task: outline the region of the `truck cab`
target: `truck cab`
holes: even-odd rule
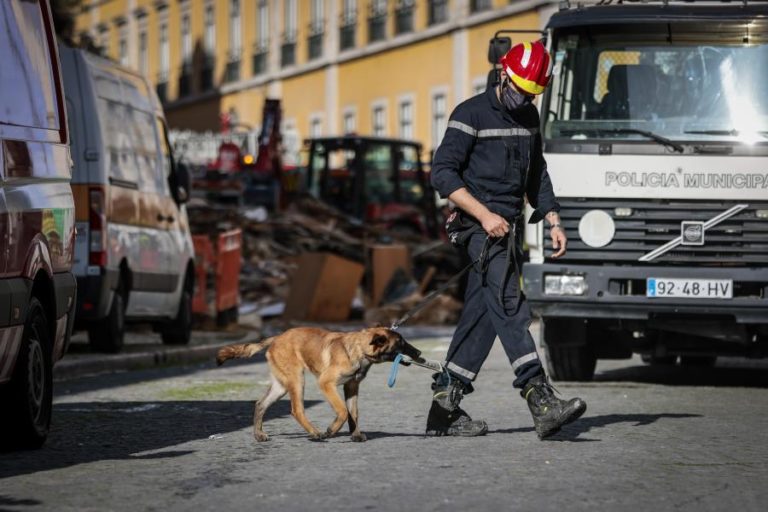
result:
[[[591,380],[597,358],[627,358],[637,352],[650,362],[712,365],[718,355],[768,356],[768,96],[765,85],[768,74],[768,6],[749,2],[665,2],[569,7],[564,1],[562,10],[550,17],[548,38],[554,62],[554,78],[540,105],[545,159],[562,209],[560,213],[569,242],[567,255],[554,261],[545,243],[548,238],[542,225],[530,225],[526,233],[530,261],[523,268],[523,286],[535,313],[542,318],[543,336],[553,377],[568,380]]]

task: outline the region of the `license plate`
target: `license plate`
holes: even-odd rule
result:
[[[650,298],[666,297],[675,298],[729,299],[733,297],[733,280],[727,280],[690,279],[668,278],[660,278],[652,277],[647,279],[647,285],[646,296]]]

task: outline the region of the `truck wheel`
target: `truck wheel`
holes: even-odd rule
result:
[[[119,353],[122,349],[124,344],[125,322],[125,314],[126,302],[122,285],[115,291],[110,309],[106,317],[91,324],[88,329],[88,336],[91,349],[96,352],[107,353]]]
[[[681,366],[688,367],[701,367],[705,368],[712,367],[716,364],[717,356],[680,356],[680,362]]]
[[[597,358],[593,348],[588,344],[587,335],[587,325],[585,321],[580,319],[570,319],[544,318],[543,323],[543,332],[545,345],[547,349],[548,368],[552,379],[570,381],[588,381],[593,379]]]
[[[185,286],[180,296],[179,308],[176,317],[169,323],[163,326],[161,331],[161,335],[163,343],[169,345],[187,345],[191,338],[192,310],[192,293],[189,286]]]
[[[582,346],[548,346],[548,352],[549,370],[553,379],[560,381],[591,381],[594,376],[597,358],[591,348],[587,344]]]
[[[27,320],[24,327],[20,349],[11,381],[3,391],[5,405],[3,413],[4,419],[1,425],[3,447],[32,449],[41,447],[47,438],[50,425],[52,405],[52,340],[49,335],[45,313],[39,299],[32,297]]]

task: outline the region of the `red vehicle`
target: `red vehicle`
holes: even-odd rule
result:
[[[309,149],[306,183],[306,191],[346,213],[367,223],[382,225],[389,229],[429,237],[437,237],[436,207],[433,193],[420,161],[421,145],[412,141],[375,137],[346,136],[309,139],[304,142]]]
[[[3,69],[0,73],[0,276],[0,417],[0,441],[12,448],[30,448],[42,446],[47,436],[51,417],[53,364],[65,354],[71,334],[76,300],[76,280],[71,270],[75,237],[75,209],[69,181],[71,176],[66,113],[57,48],[47,0],[4,0],[0,7],[0,61]]]

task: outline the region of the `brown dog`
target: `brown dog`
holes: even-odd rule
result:
[[[310,439],[319,440],[335,435],[348,419],[352,441],[365,441],[367,437],[359,430],[357,399],[360,384],[373,363],[392,361],[397,353],[401,352],[415,359],[419,358],[421,352],[409,344],[397,332],[381,327],[376,327],[354,332],[333,332],[318,328],[301,327],[290,329],[279,335],[256,343],[229,345],[219,350],[217,360],[218,365],[229,359],[250,357],[267,348],[266,356],[271,372],[271,386],[262,399],[256,402],[254,417],[254,435],[257,441],[265,441],[270,438],[262,429],[264,414],[271,405],[286,394],[290,395],[292,415],[310,435]],[[315,375],[320,389],[336,413],[336,417],[325,433],[321,433],[306,417],[303,403],[305,367]],[[345,399],[341,398],[337,388],[343,384]]]

